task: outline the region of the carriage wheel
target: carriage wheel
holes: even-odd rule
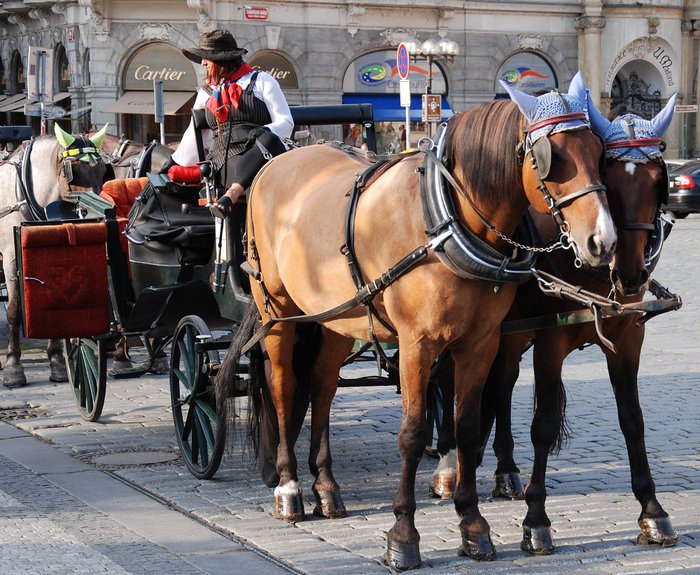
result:
[[[190,472],[199,479],[209,479],[216,473],[221,461],[225,444],[224,427],[219,425],[213,381],[210,377],[211,365],[219,363],[219,355],[217,350],[198,350],[196,344],[211,338],[211,333],[201,317],[191,315],[183,318],[177,326],[171,347],[170,362],[170,380],[171,402],[178,445]]]
[[[88,338],[63,339],[63,348],[69,380],[72,387],[76,404],[82,417],[87,421],[94,422],[98,420],[102,412],[106,393],[106,379],[107,375],[106,364],[106,349],[104,343],[100,340]]]

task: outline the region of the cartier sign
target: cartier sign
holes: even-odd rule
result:
[[[279,82],[281,89],[294,89],[298,88],[298,82],[296,74],[292,65],[287,59],[278,53],[270,51],[257,52],[249,58],[248,63],[255,69],[265,71],[272,75]]]
[[[124,74],[123,87],[125,91],[135,90],[144,91],[152,91],[154,80],[163,80],[165,91],[187,91],[194,92],[197,87],[197,80],[192,62],[186,58],[178,48],[162,42],[155,42],[147,45],[135,52],[129,61]]]

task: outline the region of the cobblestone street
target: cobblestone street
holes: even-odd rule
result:
[[[207,570],[211,557],[250,560],[250,572],[269,573],[289,571],[315,575],[388,573],[380,563],[385,545],[385,533],[393,524],[392,501],[399,481],[400,461],[396,445],[401,413],[400,397],[390,387],[352,387],[339,390],[331,415],[334,470],[349,512],[345,519],[322,520],[313,516],[312,478],[308,469],[308,425],[302,432],[297,453],[308,521],[291,525],[272,518],[274,498],[240,448],[240,436],[213,481],[200,481],[191,476],[179,457],[173,430],[167,375],[150,375],[135,379],[109,380],[104,411],[99,423],[87,423],[79,417],[68,384],[52,384],[40,341],[26,341],[24,358],[29,386],[0,392],[0,518],[0,572],[5,573],[181,573]],[[631,493],[628,462],[603,355],[596,346],[571,355],[564,366],[572,440],[558,455],[549,457],[547,510],[552,522],[557,550],[552,556],[532,557],[520,550],[526,503],[490,499],[495,458],[490,448],[477,475],[481,512],[490,524],[497,555],[494,562],[480,563],[456,555],[461,540],[453,502],[430,499],[427,491],[437,461],[424,456],[417,478],[417,527],[421,535],[422,573],[569,573],[614,574],[621,573],[700,572],[700,347],[698,340],[700,314],[700,215],[677,221],[653,277],[683,298],[683,309],[653,318],[648,324],[639,381],[649,457],[660,500],[680,537],[673,548],[637,546],[639,504]],[[194,545],[179,551],[158,541],[146,528],[140,530],[119,514],[119,498],[108,492],[112,503],[99,505],[100,494],[75,495],[76,486],[100,475],[126,491],[133,487],[153,505],[193,521],[192,525],[211,533],[215,543],[203,536],[201,554]],[[529,433],[533,398],[532,355],[526,353],[513,399],[513,423],[516,458],[526,483],[533,459]],[[65,469],[33,469],[22,463],[35,447],[76,465]],[[355,365],[346,375],[372,369]],[[25,451],[8,448],[10,440],[24,446]],[[24,432],[41,440],[41,444],[24,436]]]

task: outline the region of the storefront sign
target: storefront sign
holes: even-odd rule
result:
[[[544,90],[548,91],[557,88],[557,82],[553,70],[545,60],[536,54],[529,52],[521,52],[505,60],[497,72],[495,90],[498,95],[507,93],[498,80],[502,80],[511,86],[528,93],[532,93]]]
[[[123,84],[124,91],[138,90],[143,91],[152,91],[154,81],[163,80],[165,91],[187,91],[192,92],[196,90],[197,84],[193,63],[183,56],[180,50],[166,43],[156,42],[148,45],[135,52],[131,58],[125,70]]]
[[[343,82],[343,93],[388,94],[400,94],[400,75],[396,50],[383,50],[369,53],[359,57],[350,64],[346,71]],[[409,62],[407,77],[410,83],[410,92],[416,94],[426,93],[428,84],[429,68],[426,61]],[[433,63],[432,70],[432,84],[431,91],[436,94],[446,94],[447,84],[443,71],[437,63]]]
[[[248,59],[248,63],[257,70],[263,70],[273,76],[279,83],[282,89],[298,89],[298,82],[296,74],[292,65],[285,57],[278,53],[270,51],[263,51],[255,54]]]

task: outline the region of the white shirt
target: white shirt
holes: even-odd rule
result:
[[[259,71],[253,90],[253,95],[265,103],[272,121],[266,125],[272,132],[282,139],[290,138],[293,130],[294,124],[288,104],[279,84],[268,72]],[[195,130],[192,119],[184,134],[171,158],[181,166],[188,166],[195,165],[199,160],[196,142]],[[210,95],[205,89],[199,88],[193,109],[204,109]],[[237,80],[237,84],[244,89],[249,85],[254,72],[250,72]],[[211,137],[211,130],[205,129],[202,133],[203,142],[206,148]]]

